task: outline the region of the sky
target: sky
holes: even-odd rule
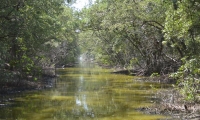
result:
[[[88,0],[77,0],[77,2],[75,4],[71,5],[77,9],[81,10],[83,8],[87,5],[89,4]]]

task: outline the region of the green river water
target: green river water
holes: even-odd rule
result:
[[[150,106],[154,101],[155,103],[154,95],[159,88],[163,88],[161,84],[143,82],[135,80],[133,76],[129,76],[120,74],[111,74],[110,70],[97,67],[87,67],[82,67],[59,69],[57,71],[59,78],[57,78],[57,82],[55,87],[51,89],[45,90],[26,92],[22,93],[11,98],[13,99],[3,104],[8,104],[4,106],[0,106],[0,120],[157,120],[165,118],[165,116],[157,115],[148,115],[137,111],[136,109],[140,107]]]

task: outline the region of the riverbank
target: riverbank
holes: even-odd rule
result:
[[[180,91],[177,90],[174,84],[176,84],[177,81],[168,77],[167,75],[162,75],[164,76],[154,77],[144,77],[137,79],[140,81],[153,82],[157,82],[161,83],[170,84],[172,87],[161,90],[160,90],[156,93],[154,97],[158,99],[158,101],[155,101],[153,105],[149,107],[143,107],[136,109],[146,114],[158,114],[168,116],[171,118],[166,120],[199,120],[200,118],[200,106],[199,102],[195,101],[186,101],[182,95],[181,96]]]
[[[169,75],[161,75],[163,76],[145,77],[139,77],[138,76],[137,81],[148,82],[152,82],[168,84],[172,86],[172,87],[161,90],[160,90],[155,94],[155,98],[159,100],[158,101],[154,101],[154,103],[152,106],[146,107],[142,107],[137,109],[137,110],[146,114],[158,114],[166,116],[168,116],[170,117],[166,119],[169,120],[200,120],[200,106],[199,102],[190,102],[185,100],[184,98],[176,88],[177,87],[174,87],[178,80],[170,78]],[[136,73],[138,71],[123,70],[114,70],[113,74],[117,74],[136,75]]]
[[[34,81],[36,80],[21,80],[20,82],[18,81],[14,81],[14,80],[9,82],[5,82],[5,83],[1,85],[0,90],[0,95],[14,94],[26,91],[39,90],[51,88],[55,86],[56,84],[56,77],[58,76],[52,75],[42,75],[39,80]]]
[[[187,119],[198,120],[200,119],[200,105],[197,103],[184,101],[183,96],[179,94],[179,93],[175,88],[171,87],[170,89],[159,90],[159,92],[155,93],[155,96],[156,100],[152,106],[147,107],[143,107],[137,108],[137,110],[146,114],[158,114],[168,116],[170,116],[170,120],[178,119],[179,120],[183,120]],[[21,84],[11,83],[5,84],[0,90],[0,95],[11,95],[16,94],[27,91],[40,90],[51,88],[55,86],[56,84],[56,76],[44,75],[38,80],[36,81],[25,80],[21,81]],[[176,80],[172,79],[169,79],[168,75],[162,75],[164,76],[150,77],[136,77],[138,81],[145,82],[157,82],[166,84],[170,84],[172,85],[176,83]],[[123,70],[122,72],[118,71],[114,71],[113,74],[130,74],[130,71],[127,71]],[[1,105],[1,100],[0,103]]]
[[[200,118],[200,104],[198,103],[192,102],[188,102],[183,99],[183,96],[180,95],[179,92],[174,89],[168,89],[166,90],[162,90],[155,94],[157,95],[155,95],[158,99],[159,97],[159,101],[155,102],[153,106],[147,107],[142,107],[137,109],[137,110],[142,112],[146,114],[159,114],[167,116],[171,117],[170,118],[166,120],[199,120]]]

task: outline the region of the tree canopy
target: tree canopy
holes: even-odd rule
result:
[[[155,73],[160,75],[167,74],[171,74],[171,77],[180,79],[179,85],[183,86],[181,89],[183,94],[184,94],[190,99],[195,99],[194,93],[198,90],[199,76],[199,42],[200,42],[199,35],[199,10],[200,2],[196,0],[173,0],[173,1],[157,0],[97,0],[96,3],[89,8],[82,11],[82,20],[84,28],[82,30],[80,41],[85,44],[83,50],[88,53],[100,63],[116,66],[122,66],[125,68],[134,69],[138,71],[138,75],[150,75]]]
[[[94,60],[99,64],[122,67],[126,69],[132,69],[137,71],[137,75],[168,74],[174,78],[179,79],[179,85],[184,86],[181,88],[182,93],[186,95],[188,99],[195,99],[199,81],[200,67],[199,54],[200,46],[200,33],[199,28],[200,24],[199,20],[200,16],[200,2],[196,0],[174,0],[170,1],[162,0],[96,0],[94,5],[92,0],[88,0],[91,4],[80,11],[77,11],[70,7],[77,0],[41,0],[37,1],[29,0],[1,0],[0,5],[0,78],[4,78],[0,81],[8,81],[14,78],[23,79],[29,76],[36,80],[41,73],[41,68],[48,67],[55,67],[75,62],[81,54],[88,60]]]
[[[2,46],[0,49],[0,65],[1,63],[0,75],[7,80],[13,77],[17,77],[20,79],[31,75],[34,79],[38,79],[36,77],[40,72],[42,67],[49,67],[58,64],[62,62],[67,62],[63,59],[71,59],[72,62],[75,57],[78,49],[73,49],[77,46],[76,39],[76,33],[75,31],[78,27],[78,21],[76,24],[76,17],[73,17],[75,14],[71,8],[67,6],[64,0],[53,0],[49,1],[45,0],[36,1],[28,0],[19,0],[15,1],[11,0],[2,0],[0,6],[0,45]]]

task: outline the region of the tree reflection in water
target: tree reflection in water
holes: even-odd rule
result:
[[[36,92],[26,93],[20,97],[15,98],[15,99],[11,104],[15,105],[12,107],[6,107],[0,110],[0,119],[30,119],[34,118],[38,120],[51,120],[55,119],[64,120],[86,120],[90,119],[107,120],[125,119],[128,120],[155,120],[163,117],[164,116],[147,115],[137,112],[135,108],[148,106],[152,104],[152,99],[151,99],[155,92],[156,89],[152,90],[151,83],[147,83],[139,82],[135,81],[133,76],[111,74],[108,69],[104,69],[84,66],[84,67],[62,69],[58,70],[60,76],[57,82],[56,88],[49,90],[40,91]],[[152,84],[157,88],[159,88],[160,84]]]

